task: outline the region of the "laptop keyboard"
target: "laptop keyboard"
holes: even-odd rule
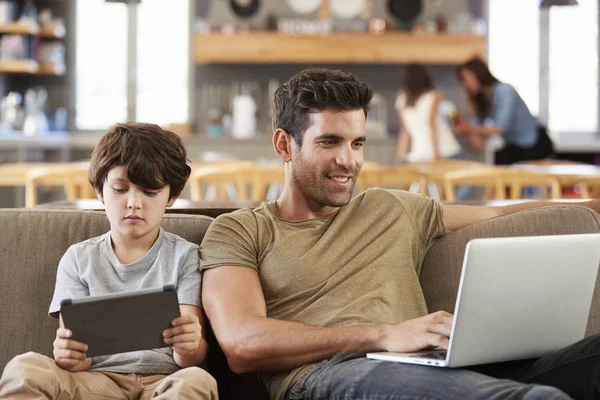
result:
[[[445,360],[447,356],[447,351],[436,351],[438,352],[423,353],[415,354],[410,356],[410,357],[421,358],[425,358],[439,360]]]

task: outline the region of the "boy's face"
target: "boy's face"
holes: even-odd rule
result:
[[[164,210],[175,202],[175,198],[169,200],[170,189],[168,185],[158,190],[147,190],[131,183],[128,177],[127,172],[123,166],[116,166],[111,169],[103,186],[102,194],[98,196],[105,204],[106,213],[110,223],[113,239],[117,236],[122,239],[131,240],[141,240],[151,238],[153,241],[158,233]]]

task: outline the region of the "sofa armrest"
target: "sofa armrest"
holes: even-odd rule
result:
[[[505,216],[494,218],[464,228],[436,240],[424,259],[420,274],[421,284],[429,312],[444,310],[453,314],[466,245],[472,238],[491,237],[534,236],[545,235],[591,233],[600,233],[600,215],[588,208],[580,206],[553,206],[528,210]],[[586,334],[600,333],[600,275],[596,287]]]

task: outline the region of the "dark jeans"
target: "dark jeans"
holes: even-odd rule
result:
[[[507,165],[526,160],[539,160],[547,158],[554,154],[553,146],[552,142],[547,133],[547,129],[541,125],[538,128],[538,139],[535,145],[530,148],[523,148],[513,144],[509,144],[500,150],[495,152],[495,165]]]
[[[392,399],[401,400],[424,399],[487,399],[491,400],[524,399],[530,400],[575,399],[600,399],[600,335],[595,335],[565,348],[540,358],[454,369],[406,364],[366,359],[364,353],[341,353],[328,360],[320,362],[287,391],[286,400],[310,399]]]

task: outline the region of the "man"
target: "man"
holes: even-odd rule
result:
[[[241,210],[215,219],[202,243],[200,264],[203,271],[203,304],[219,342],[234,372],[259,371],[273,399],[369,398],[412,399],[480,399],[565,399],[571,396],[600,396],[600,341],[596,337],[583,341],[570,349],[538,360],[500,366],[495,375],[512,379],[500,379],[467,369],[446,369],[369,360],[363,354],[369,351],[415,351],[427,348],[447,348],[453,315],[443,312],[428,314],[416,271],[437,236],[489,218],[541,205],[528,203],[505,207],[449,206],[410,192],[372,189],[351,198],[362,163],[367,109],[373,94],[370,88],[352,75],[338,71],[311,69],[298,73],[276,91],[273,110],[275,151],[285,164],[286,185],[280,198],[252,210]],[[560,388],[535,384],[549,382]],[[597,202],[586,205],[599,209]]]

